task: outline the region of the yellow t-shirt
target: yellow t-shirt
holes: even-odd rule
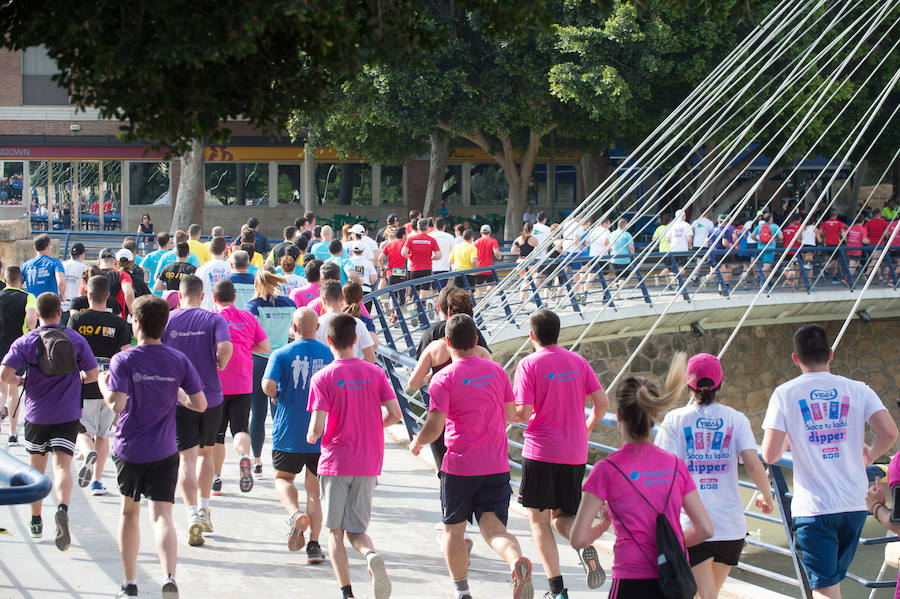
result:
[[[652,238],[655,242],[655,240],[659,239],[658,251],[665,253],[670,251],[670,243],[667,239],[665,235],[668,225],[659,225],[653,234]]]
[[[451,253],[450,262],[453,266],[453,270],[467,270],[477,267],[477,249],[474,244],[463,242],[454,247]]]
[[[202,265],[211,260],[211,256],[208,246],[198,240],[189,239],[187,242],[190,248],[191,253],[195,255]]]

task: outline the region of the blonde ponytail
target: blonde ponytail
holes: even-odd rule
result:
[[[625,427],[631,437],[635,439],[644,439],[649,437],[652,426],[661,421],[663,416],[684,391],[687,357],[685,353],[679,352],[673,356],[662,393],[653,382],[648,379],[630,376],[625,379],[617,386],[615,394],[618,409]]]

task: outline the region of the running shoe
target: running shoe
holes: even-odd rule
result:
[[[288,539],[288,545],[289,551],[293,552],[300,551],[306,544],[304,533],[309,526],[310,520],[308,516],[298,511],[291,518],[289,522],[290,527]]]
[[[41,539],[42,537],[43,524],[41,520],[38,522],[30,522],[29,525],[30,534],[32,539]]]
[[[14,435],[9,435],[8,440],[8,447],[18,447],[19,445],[17,437],[17,435],[13,434]]]
[[[203,526],[203,532],[208,533],[214,532],[211,522],[211,517],[210,515],[211,511],[208,507],[206,508],[200,508],[198,511],[198,515],[201,522]]]
[[[254,483],[251,460],[249,456],[245,455],[240,458],[239,465],[240,474],[239,485],[240,491],[246,493],[253,489]],[[261,464],[259,464],[259,469],[261,473]]]
[[[162,599],[179,599],[179,592],[176,583],[170,579],[163,585],[162,590]]]
[[[3,406],[0,410],[0,422],[1,422],[7,419],[8,415],[8,410],[6,406]]]
[[[256,477],[261,478],[263,474],[262,464],[258,463],[254,465],[253,470],[253,475]]]
[[[64,509],[57,509],[55,516],[55,520],[57,528],[55,543],[57,547],[60,551],[64,551],[69,548],[71,539],[70,538],[68,514]]]
[[[204,544],[204,539],[202,535],[203,529],[203,524],[198,515],[195,515],[190,518],[188,544],[191,546],[200,546]]]
[[[385,568],[384,560],[381,556],[376,554],[368,560],[368,569],[375,599],[388,599],[391,593],[392,587]]]
[[[326,557],[324,552],[317,541],[309,541],[306,547],[307,557],[307,564],[318,564],[323,563]]]
[[[567,589],[564,589],[562,593],[554,594],[550,591],[547,591],[542,599],[569,599]]]
[[[214,480],[212,486],[212,495],[217,496],[222,496],[222,480],[220,475],[215,475]]]
[[[124,583],[116,596],[117,599],[123,599],[129,597],[138,597],[138,590],[135,584],[124,585]]]
[[[521,557],[514,563],[511,574],[511,581],[513,592],[513,599],[533,599],[534,593],[532,579],[532,563],[527,557]]]
[[[96,451],[90,450],[86,455],[79,470],[77,480],[79,487],[83,488],[88,486],[91,482],[93,477],[93,467],[97,460],[98,455]]]
[[[595,546],[589,545],[578,552],[579,558],[586,574],[587,585],[589,589],[595,589],[599,588],[604,584],[606,577],[605,572],[601,565]]]
[[[107,495],[108,491],[102,483],[101,481],[93,481],[90,486],[91,494],[94,496],[100,496]]]

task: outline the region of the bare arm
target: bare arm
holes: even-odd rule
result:
[[[606,508],[606,502],[589,491],[584,491],[571,531],[570,540],[571,546],[577,550],[584,548],[591,544],[605,532],[612,523]],[[599,524],[593,525],[594,519],[598,514],[601,520]]]
[[[271,350],[271,346],[270,342],[267,338],[262,341],[255,344],[252,348],[252,352],[257,353],[269,353]]]
[[[375,346],[371,346],[362,350],[364,360],[374,364],[376,360],[375,353]]]
[[[691,526],[684,529],[683,533],[685,545],[688,547],[694,546],[702,542],[711,537],[714,533],[714,529],[713,524],[703,505],[698,493],[695,489],[684,497],[683,508],[685,512],[691,520]]]
[[[152,289],[154,291],[160,291],[165,289],[165,283],[160,279],[156,279]]]
[[[187,408],[193,411],[202,412],[206,410],[207,406],[207,402],[205,395],[202,391],[188,396],[183,389],[179,389],[178,394],[178,401]]]
[[[15,369],[7,365],[3,365],[0,369],[0,381],[10,385],[17,386],[22,384],[22,379],[16,374]]]
[[[233,353],[233,345],[231,341],[222,341],[216,345],[216,358],[218,371],[224,370],[227,366]]]
[[[82,383],[92,383],[98,381],[98,368],[96,367],[90,370],[85,371],[81,378]]]
[[[135,298],[134,294],[134,290],[132,284],[128,282],[122,282],[121,287],[123,292],[126,305],[129,312],[132,312],[132,305]]]
[[[757,502],[757,506],[765,513],[768,514],[772,512],[775,506],[770,483],[765,470],[757,454],[756,450],[750,449],[741,452],[741,457],[749,476],[758,489],[762,496],[762,503]]]
[[[326,411],[318,410],[313,410],[307,433],[307,443],[314,444],[319,439],[324,431],[327,415]]]
[[[890,521],[891,510],[885,504],[885,493],[883,484],[880,481],[867,490],[866,501],[867,508],[879,522],[886,528],[896,534],[900,534],[900,523],[895,523]]]
[[[402,415],[398,400],[395,398],[382,403],[383,411],[383,427],[385,428],[397,423],[401,420]]]
[[[525,423],[529,420],[533,412],[533,404],[522,404],[520,405],[516,405],[515,408],[516,418],[518,422]]]
[[[420,388],[423,384],[426,376],[432,367],[432,362],[430,346],[422,355],[417,362],[414,370],[408,382],[408,387],[414,389]]]
[[[600,388],[588,396],[591,400],[593,405],[591,413],[586,422],[586,429],[589,436],[596,424],[600,421],[606,413],[609,407],[609,401],[604,389]]]
[[[433,261],[438,260],[440,260],[443,254],[439,251],[434,251],[432,254],[432,258],[431,258]]]
[[[26,322],[28,330],[34,330],[37,326],[38,321],[36,309],[32,308],[28,308],[26,311]]]
[[[766,463],[773,464],[780,460],[787,446],[787,437],[785,432],[770,428],[765,430],[764,436],[761,446],[761,452]]]
[[[55,274],[58,290],[58,294],[61,300],[66,300],[66,292],[65,273],[57,271]]]
[[[266,396],[273,398],[277,397],[278,392],[277,383],[274,379],[263,378],[261,381],[261,389]]]
[[[869,422],[875,433],[876,437],[875,442],[870,446],[864,445],[863,453],[866,466],[871,465],[879,457],[891,448],[898,436],[898,430],[896,425],[888,410],[884,409],[877,412],[870,417]]]
[[[436,410],[430,410],[427,415],[425,423],[420,431],[413,439],[410,444],[410,450],[414,455],[418,455],[423,446],[436,440],[444,429],[447,415]]]
[[[98,377],[97,382],[105,403],[114,413],[119,414],[123,410],[127,403],[127,395],[123,392],[111,390],[108,385],[109,373],[105,372],[102,376]]]
[[[409,250],[405,245],[401,250],[401,256],[405,258],[408,258],[410,254]]]
[[[520,422],[517,415],[516,406],[514,402],[505,402],[504,405],[506,422]]]

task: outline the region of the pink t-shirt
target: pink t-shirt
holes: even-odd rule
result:
[[[857,223],[851,226],[847,231],[846,244],[849,247],[859,247],[863,246],[863,240],[867,235],[867,231],[863,225]],[[847,254],[851,256],[860,256],[863,252],[860,250],[848,250]]]
[[[306,306],[313,300],[318,298],[320,294],[320,285],[317,283],[310,283],[309,285],[295,289],[290,293],[289,297],[295,304],[298,308]]]
[[[317,473],[324,475],[357,476],[377,476],[381,473],[384,450],[382,404],[396,398],[383,371],[377,365],[355,358],[344,360],[337,360],[317,373],[311,378],[308,411],[322,410],[328,414],[321,444],[321,455]]]
[[[321,301],[321,297],[316,297],[306,305],[315,312],[318,316],[322,316],[324,312]],[[362,316],[369,318],[370,314],[361,301],[359,304],[361,311]]]
[[[674,475],[674,486],[664,513],[683,545],[683,536],[679,518],[684,496],[695,490],[696,486],[684,462],[679,458],[649,443],[633,444],[629,443],[595,465],[583,487],[584,490],[608,502],[616,539],[614,547],[613,577],[617,579],[638,579],[659,578],[655,563],[656,549],[656,517],[663,505]],[[631,481],[627,480],[609,463],[610,459]],[[652,504],[654,509],[638,496],[635,489]],[[633,541],[631,535],[637,540],[638,545]]]
[[[227,322],[233,346],[233,354],[227,365],[226,369],[218,372],[222,387],[223,395],[242,394],[251,394],[253,381],[252,372],[252,347],[266,339],[267,335],[252,313],[237,308],[231,305],[218,312]]]
[[[525,458],[546,462],[562,464],[586,464],[588,448],[585,424],[585,397],[602,388],[593,370],[583,357],[558,346],[552,346],[531,354],[520,361],[515,372],[514,391],[516,405],[533,405],[533,411],[526,428],[523,454]]]
[[[441,470],[445,473],[464,476],[477,476],[509,472],[507,446],[505,404],[514,401],[511,385],[503,368],[494,362],[473,356],[454,362],[433,376],[430,386],[430,404],[429,411],[434,410],[446,414],[445,441],[447,452],[443,459]]]
[[[900,460],[898,460],[899,452],[890,461],[888,469],[888,488],[891,494],[887,496],[890,498],[892,494],[892,490],[895,485],[900,484]],[[894,599],[900,599],[900,573],[898,573],[898,582],[895,591]]]

